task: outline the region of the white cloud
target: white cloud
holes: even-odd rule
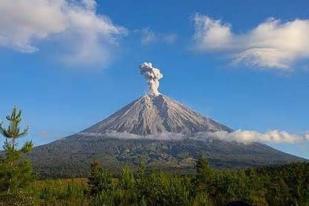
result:
[[[230,27],[231,26],[227,24],[223,24],[220,20],[214,20],[210,18],[207,16],[202,16],[197,14],[194,19],[195,25],[195,31],[194,40],[195,38],[197,48],[201,50],[213,50],[226,49],[231,46],[229,45],[232,40],[232,35]]]
[[[295,63],[300,60],[309,58],[309,20],[304,20],[296,19],[292,21],[284,22],[272,18],[260,24],[248,32],[239,34],[233,33],[231,25],[223,23],[222,21],[213,19],[207,16],[196,14],[194,18],[195,28],[194,38],[196,45],[196,49],[200,51],[208,51],[223,52],[229,54],[235,63],[243,63],[266,69],[275,69],[292,70],[291,66]]]
[[[242,143],[262,142],[263,143],[292,143],[290,144],[296,143],[300,143],[305,141],[309,141],[309,134],[301,135],[291,134],[285,131],[273,130],[270,131],[265,133],[261,133],[256,131],[244,130],[237,130],[233,132],[217,131],[219,132],[209,133],[208,135],[214,138],[217,138],[221,140],[230,141],[234,141]]]
[[[82,132],[78,133],[79,135],[95,137],[100,137],[124,139],[143,139],[162,140],[182,140],[187,137],[180,133],[162,133],[158,135],[139,135],[131,133],[123,132],[111,131],[107,131],[109,132],[101,133],[96,133]]]
[[[96,0],[26,0],[0,0],[0,46],[14,49],[21,52],[31,53],[39,50],[36,45],[40,41],[53,39],[66,50],[65,58],[69,61],[74,60],[77,64],[84,63],[100,62],[103,63],[107,61],[111,48],[116,45],[118,38],[126,33],[126,29],[113,24],[108,17],[96,14]]]
[[[173,33],[156,33],[149,29],[150,28],[146,28],[141,30],[137,30],[141,35],[141,43],[144,45],[149,45],[155,43],[163,43],[170,44],[174,43],[177,39],[177,35]]]
[[[81,0],[81,1],[87,9],[94,10],[95,9],[97,4],[96,1],[97,0]]]
[[[254,142],[267,143],[272,143],[279,144],[277,143],[294,144],[301,144],[305,142],[309,142],[309,133],[302,135],[298,135],[289,133],[285,131],[273,130],[263,133],[255,131],[249,130],[237,130],[233,132],[220,131],[214,132],[201,132],[196,134],[192,136],[188,136],[183,134],[177,133],[164,133],[157,135],[147,135],[143,136],[129,133],[121,133],[114,131],[110,131],[106,133],[96,133],[80,132],[79,135],[94,136],[100,137],[103,136],[107,136],[112,138],[116,138],[125,139],[125,138],[132,139],[137,139],[144,138],[149,139],[172,140],[182,140],[186,139],[203,140],[209,141],[211,139],[217,139],[225,141],[232,141],[240,143],[249,144]]]

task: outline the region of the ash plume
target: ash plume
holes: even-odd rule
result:
[[[164,77],[163,76],[158,68],[153,67],[152,63],[148,62],[144,62],[144,63],[140,65],[140,72],[145,78],[149,86],[149,95],[157,96],[160,94],[158,90],[159,86],[159,80]]]

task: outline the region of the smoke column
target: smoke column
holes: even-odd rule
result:
[[[154,96],[158,96],[160,94],[158,90],[159,86],[159,81],[162,77],[163,79],[163,75],[161,74],[159,69],[152,66],[152,63],[148,62],[144,62],[144,63],[140,65],[140,72],[145,78],[149,86],[149,94]]]

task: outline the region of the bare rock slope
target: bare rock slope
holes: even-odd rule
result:
[[[195,112],[176,101],[166,96],[160,94],[157,96],[146,95],[134,101],[121,109],[106,119],[83,131],[84,133],[101,134],[114,131],[119,132],[124,132],[139,135],[159,135],[163,133],[179,133],[187,135],[191,135],[197,132],[204,132],[227,131],[231,131],[231,129],[209,118],[207,118]]]

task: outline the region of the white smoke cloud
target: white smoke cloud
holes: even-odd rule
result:
[[[196,49],[200,51],[207,51],[224,52],[230,55],[235,63],[243,63],[257,67],[267,69],[271,69],[292,70],[291,66],[298,61],[304,59],[309,59],[309,40],[308,36],[309,30],[309,19],[304,20],[296,19],[292,21],[285,22],[275,19],[269,19],[246,33],[240,34],[236,34],[232,32],[231,25],[227,24],[204,15],[197,14],[194,18],[195,30],[194,39],[196,43]]]
[[[34,0],[0,0],[0,46],[14,49],[21,52],[30,53],[40,50],[36,45],[44,40],[51,40],[59,46],[64,47],[65,53],[65,61],[78,64],[83,63],[106,63],[109,59],[112,49],[117,43],[119,37],[126,34],[126,29],[113,24],[108,17],[96,14],[96,0]]]
[[[261,133],[256,131],[244,130],[237,130],[233,132],[220,131],[211,133],[208,133],[208,136],[222,140],[229,141],[234,141],[247,144],[250,143],[254,142],[269,143],[291,143],[289,144],[299,143],[307,141],[309,141],[309,134],[299,135],[289,133],[285,131],[273,130],[270,131],[265,133]]]
[[[160,94],[158,90],[159,86],[159,80],[164,77],[163,76],[158,68],[153,67],[152,63],[150,63],[146,62],[139,66],[140,70],[140,72],[145,78],[149,86],[149,94],[152,95],[156,96]]]

